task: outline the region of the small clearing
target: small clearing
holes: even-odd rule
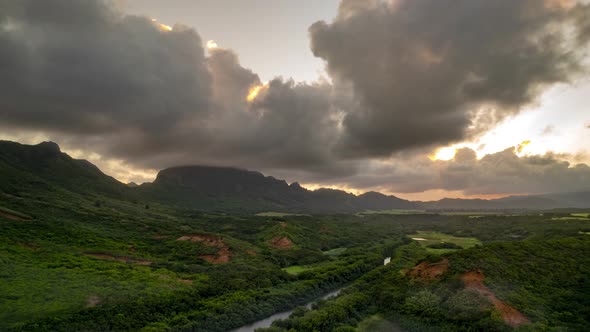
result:
[[[310,217],[310,215],[308,214],[300,214],[292,213],[274,212],[263,212],[255,214],[255,216],[268,217],[282,217],[291,216],[296,217],[301,216]]]
[[[86,307],[90,308],[95,307],[102,302],[101,298],[97,296],[91,296],[87,299],[86,303]]]
[[[516,309],[510,306],[497,298],[495,294],[483,284],[485,276],[481,271],[477,270],[468,272],[462,275],[461,278],[466,288],[475,291],[489,299],[490,301],[500,313],[502,318],[506,324],[512,327],[516,327],[530,323],[529,319]]]
[[[113,261],[123,263],[140,265],[147,266],[151,265],[154,262],[147,260],[141,259],[128,256],[119,255],[115,255],[103,253],[85,253],[85,255],[102,260]]]
[[[230,262],[232,253],[230,249],[224,245],[216,254],[212,255],[201,255],[198,257],[212,264],[222,264]]]
[[[293,246],[293,242],[287,237],[274,237],[270,242],[270,243],[273,248],[280,249],[289,249]]]
[[[303,272],[310,270],[311,270],[315,267],[309,266],[304,266],[294,265],[296,266],[292,266],[285,268],[282,269],[282,270],[292,275],[297,275]]]
[[[344,247],[339,247],[341,248],[337,248],[326,251],[323,251],[323,254],[326,255],[334,257],[334,256],[338,256],[345,252],[348,249]]]
[[[205,234],[195,234],[183,236],[178,238],[177,241],[186,241],[203,243],[205,246],[218,248],[217,254],[203,255],[197,256],[200,258],[212,264],[221,264],[230,262],[232,253],[229,247],[224,243],[223,238],[218,236]]]
[[[423,262],[417,265],[408,272],[408,273],[413,279],[425,282],[433,281],[439,279],[442,275],[448,271],[449,267],[449,261],[446,257],[440,261],[435,263]]]
[[[422,246],[429,252],[437,254],[444,254],[449,252],[453,252],[460,249],[446,248],[432,248],[428,246],[447,243],[451,243],[465,249],[473,247],[477,245],[482,245],[481,241],[473,237],[460,237],[437,232],[418,231],[417,233],[408,235],[411,239],[417,241]]]
[[[152,238],[157,240],[166,239],[170,237],[169,235],[161,235],[157,234],[159,235],[154,235]]]

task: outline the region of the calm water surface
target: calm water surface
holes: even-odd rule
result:
[[[290,310],[288,311],[280,312],[266,318],[253,323],[248,325],[243,326],[237,329],[232,330],[229,332],[252,332],[259,328],[266,328],[271,326],[272,322],[276,320],[288,318],[294,310]],[[340,289],[336,290],[325,295],[313,301],[306,304],[305,307],[311,309],[312,304],[321,299],[327,299],[333,297],[338,296],[342,289],[341,287]]]

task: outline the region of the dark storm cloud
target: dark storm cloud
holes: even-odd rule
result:
[[[148,17],[123,16],[109,2],[53,0],[43,1],[26,0],[20,1],[0,0],[0,76],[0,112],[1,126],[7,129],[42,131],[65,145],[99,152],[104,155],[125,159],[139,166],[159,168],[177,164],[206,163],[253,167],[322,168],[332,161],[329,148],[337,135],[332,110],[332,88],[328,83],[298,84],[288,80],[275,79],[262,89],[260,97],[250,104],[245,100],[250,88],[261,83],[256,74],[240,65],[237,55],[230,50],[214,49],[206,56],[202,40],[194,30],[178,25],[171,31]]]
[[[587,166],[569,167],[554,156],[520,158],[504,152],[475,161],[472,151],[461,151],[453,162],[432,162],[416,151],[473,136],[534,100],[545,86],[571,79],[572,72],[580,69],[576,47],[588,42],[588,6],[573,7],[545,6],[543,1],[426,0],[396,1],[393,7],[380,1],[344,1],[334,23],[317,23],[310,28],[314,53],[325,60],[333,82],[298,83],[281,77],[264,84],[255,72],[242,66],[234,51],[218,48],[205,52],[200,36],[192,29],[178,24],[171,30],[147,17],[121,15],[110,3],[97,0],[0,0],[0,134],[45,134],[67,148],[100,153],[104,159],[116,158],[138,168],[160,168],[185,164],[210,164],[257,169],[302,182],[339,183],[360,188],[380,188],[406,192],[434,189],[464,189],[474,192],[537,190],[588,183]],[[259,86],[259,95],[250,101],[246,98],[253,87]],[[396,159],[370,159],[395,153]],[[563,33],[567,30],[574,34],[567,41]]]
[[[331,23],[317,22],[310,29],[311,43],[314,54],[326,61],[328,70],[335,82],[348,82],[352,84],[356,102],[351,104],[344,120],[345,134],[340,143],[340,152],[347,156],[360,157],[387,156],[394,152],[411,148],[446,144],[472,137],[483,132],[502,119],[517,112],[524,106],[534,101],[547,86],[559,82],[567,82],[577,73],[581,72],[580,55],[590,36],[588,18],[590,6],[581,4],[571,7],[564,1],[550,0],[398,0],[389,2],[376,0],[367,1],[343,0],[337,18]]]
[[[1,102],[3,122],[63,132],[83,134],[113,132],[121,130],[156,131],[173,129],[173,124],[196,113],[208,113],[210,94],[210,75],[205,64],[205,57],[200,38],[194,31],[180,27],[173,33],[163,33],[150,18],[119,15],[101,1],[9,1],[2,1],[5,8],[0,25],[0,61],[2,65]]]

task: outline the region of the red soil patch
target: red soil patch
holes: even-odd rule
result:
[[[159,240],[162,239],[166,239],[170,237],[171,236],[165,235],[155,235],[151,238]]]
[[[287,227],[287,223],[285,222],[280,222],[279,224],[282,229],[286,228]]]
[[[433,263],[423,262],[417,265],[407,273],[414,279],[422,281],[432,281],[437,279],[441,276],[448,271],[449,265],[449,259],[445,258],[439,262]]]
[[[28,243],[20,243],[18,244],[24,248],[34,251],[36,251],[40,249],[40,246],[36,244]]]
[[[481,271],[477,270],[468,272],[462,275],[461,278],[466,288],[475,291],[489,299],[490,301],[500,313],[505,323],[512,327],[517,327],[524,324],[529,324],[530,322],[527,317],[526,317],[516,309],[510,306],[497,298],[493,292],[483,284],[485,276]]]
[[[200,234],[195,234],[193,235],[189,235],[183,236],[177,239],[177,241],[183,241],[200,242],[210,247],[218,247],[225,246],[225,245],[222,238],[217,236],[212,235]]]
[[[214,255],[202,255],[198,257],[212,264],[221,264],[230,262],[232,253],[228,247],[223,247]]]
[[[255,250],[249,249],[245,251],[247,252],[246,253],[250,255],[251,256],[257,256],[257,254]]]
[[[200,234],[196,234],[190,235],[183,236],[177,239],[177,241],[185,241],[198,242],[202,243],[206,246],[219,248],[218,252],[213,255],[203,255],[197,256],[200,258],[212,264],[219,264],[228,263],[231,259],[232,253],[228,246],[224,242],[222,238],[217,236],[212,235]]]
[[[0,216],[1,216],[10,220],[17,221],[27,221],[31,219],[27,218],[23,218],[9,213],[4,211],[0,211]]]
[[[271,245],[273,248],[282,249],[288,249],[292,247],[293,246],[293,242],[287,237],[274,237],[271,241]]]
[[[132,264],[147,266],[151,265],[154,262],[147,260],[141,259],[128,256],[116,256],[111,254],[99,253],[85,253],[85,255],[93,257],[98,259],[118,262]]]
[[[90,307],[88,308],[94,307],[101,303],[102,301],[100,297],[96,296],[91,296],[87,299],[86,303],[86,307]]]
[[[193,284],[193,280],[185,279],[177,279],[182,283],[189,284]]]

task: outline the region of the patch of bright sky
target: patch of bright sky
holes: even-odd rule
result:
[[[331,21],[336,15],[340,0],[251,0],[247,1],[237,0],[228,1],[218,0],[117,0],[120,10],[129,14],[142,15],[157,19],[161,23],[171,26],[177,23],[194,28],[200,35],[204,43],[213,39],[220,47],[232,49],[237,53],[243,66],[252,69],[265,82],[279,76],[286,78],[292,78],[296,81],[314,81],[322,76],[326,76],[322,60],[314,57],[310,49],[308,31],[309,26],[320,20]]]
[[[479,158],[487,154],[498,152],[526,141],[531,141],[521,152],[526,155],[544,154],[550,151],[571,154],[571,162],[590,161],[587,157],[581,159],[575,159],[582,155],[587,155],[590,151],[590,109],[589,99],[590,93],[590,80],[585,80],[572,85],[559,85],[546,92],[541,98],[540,102],[516,116],[507,119],[476,141],[456,144],[450,147],[443,147],[432,153],[437,159],[444,160],[452,159],[456,148],[467,147],[475,149]]]

